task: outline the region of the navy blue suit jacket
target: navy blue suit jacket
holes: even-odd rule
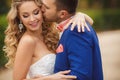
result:
[[[96,33],[90,25],[88,24],[89,27],[91,31],[89,33],[86,29],[85,32],[80,32],[80,34],[77,30],[77,26],[73,31],[70,30],[71,26],[69,26],[69,28],[64,31],[59,42],[59,45],[57,46],[62,45],[63,49],[63,51],[58,53],[57,53],[55,65],[54,71],[55,73],[61,71],[67,70],[71,70],[70,75],[75,75],[77,76],[77,80],[103,80],[103,76],[102,67],[101,57],[99,45],[98,39]]]

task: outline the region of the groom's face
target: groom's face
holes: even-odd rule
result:
[[[42,0],[43,5],[42,6],[43,17],[45,21],[50,22],[56,22],[58,19],[58,14],[55,3],[55,0]]]

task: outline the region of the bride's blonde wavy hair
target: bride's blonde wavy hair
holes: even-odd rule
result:
[[[4,43],[5,41],[5,46],[3,47],[3,51],[4,51],[8,59],[8,61],[5,66],[8,67],[8,68],[13,66],[14,62],[14,61],[16,54],[15,55],[17,48],[18,44],[21,38],[25,32],[26,30],[24,26],[24,28],[21,33],[18,27],[18,26],[20,22],[19,18],[18,17],[18,7],[23,3],[21,2],[28,1],[35,1],[35,3],[39,6],[41,6],[41,4],[40,0],[36,1],[38,0],[13,0],[11,6],[11,8],[7,16],[8,24],[8,26],[6,30],[5,31],[5,36],[6,34],[5,38]],[[54,24],[55,23],[43,23],[42,32],[44,38],[44,42],[49,50],[53,52],[55,52],[59,38],[58,32],[55,27]]]

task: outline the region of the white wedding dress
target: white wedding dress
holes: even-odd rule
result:
[[[48,54],[46,55],[36,62],[30,66],[30,68],[27,75],[27,79],[37,77],[35,76],[44,75],[49,75],[53,74],[54,67],[56,55],[54,54]]]

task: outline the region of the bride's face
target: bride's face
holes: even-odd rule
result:
[[[43,21],[42,14],[40,9],[41,8],[37,6],[34,1],[26,1],[22,3],[22,5],[18,8],[19,12],[18,10],[20,18],[20,19],[26,28],[26,29],[31,31],[35,31],[39,29],[40,29],[41,25]]]

